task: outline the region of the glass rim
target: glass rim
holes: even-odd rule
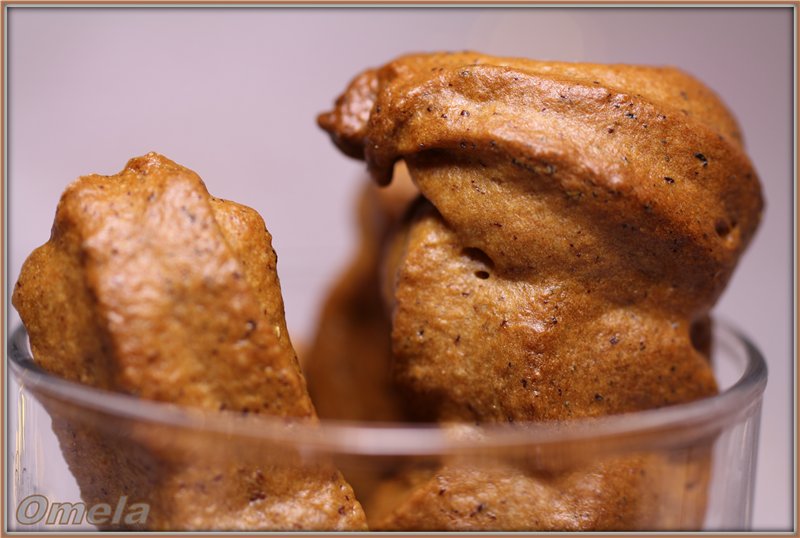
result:
[[[737,343],[747,360],[744,371],[733,384],[716,395],[687,403],[628,413],[563,421],[521,422],[510,424],[481,424],[471,435],[453,435],[453,430],[439,424],[362,422],[325,420],[313,421],[200,409],[144,399],[96,388],[60,378],[41,369],[35,362],[29,347],[27,332],[22,324],[16,325],[8,341],[9,363],[22,388],[29,390],[38,398],[42,396],[95,412],[156,425],[239,438],[266,441],[314,452],[369,456],[418,456],[466,453],[490,449],[544,448],[591,441],[597,450],[610,445],[631,450],[670,446],[688,446],[698,439],[715,435],[759,404],[767,382],[767,366],[761,353],[751,341],[730,324],[715,319],[712,332],[715,346],[719,338]]]

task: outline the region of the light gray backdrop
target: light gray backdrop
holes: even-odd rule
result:
[[[718,313],[743,328],[763,350],[770,367],[770,379],[765,399],[754,522],[756,529],[785,529],[791,525],[792,432],[791,277],[792,123],[792,9],[756,9],[532,9],[94,9],[12,8],[9,20],[9,287],[29,251],[47,240],[57,200],[68,181],[87,173],[115,174],[130,157],[155,150],[200,173],[212,194],[250,204],[262,213],[275,239],[289,327],[296,341],[310,337],[319,303],[330,281],[347,260],[353,246],[353,198],[362,178],[362,164],[343,157],[315,125],[315,114],[327,109],[354,74],[406,52],[471,49],[487,53],[545,59],[675,65],[689,71],[715,89],[740,119],[750,155],[763,181],[767,203],[766,219],[719,306]]]

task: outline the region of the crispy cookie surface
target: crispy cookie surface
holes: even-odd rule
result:
[[[717,390],[701,334],[709,313],[758,225],[763,204],[757,176],[744,152],[737,124],[721,101],[697,80],[676,69],[616,65],[570,64],[457,53],[406,56],[359,75],[319,122],[345,154],[364,160],[377,183],[389,183],[393,163],[402,158],[425,200],[395,240],[387,271],[392,277],[394,375],[409,405],[419,417],[447,422],[515,422],[593,417],[672,405],[714,395]],[[676,524],[674,518],[643,519],[631,512],[620,521],[599,518],[585,526],[573,524],[580,516],[533,503],[525,514],[508,504],[493,513],[497,520],[480,528],[697,528],[703,523],[705,479],[690,482],[664,483],[661,498],[678,499],[670,508],[688,516]],[[417,485],[382,523],[389,528],[474,528],[474,516],[459,514],[458,501],[438,498],[432,487]],[[615,480],[601,464],[577,469],[566,480],[602,513],[612,513],[621,499],[641,498],[636,513],[656,512],[657,501],[632,483]],[[518,467],[507,468],[492,480],[526,496],[553,480]],[[682,463],[661,465],[662,474],[678,474],[696,467],[698,476],[707,476],[708,452],[699,445],[695,459]],[[438,475],[460,474],[464,491],[480,490],[471,478],[444,465]],[[438,520],[422,506],[450,516]],[[680,506],[680,498],[691,499],[691,507]],[[604,486],[588,487],[597,478]]]
[[[248,207],[211,197],[197,174],[153,152],[133,160],[116,176],[84,176],[69,186],[60,200],[50,241],[32,254],[23,267],[13,300],[28,330],[36,361],[50,373],[95,387],[193,408],[317,420],[285,324],[272,240],[260,216]],[[332,466],[304,466],[288,456],[285,461],[264,461],[261,469],[257,456],[231,462],[218,458],[211,438],[183,444],[176,432],[160,435],[145,424],[120,423],[117,430],[101,423],[102,417],[85,423],[51,409],[62,447],[87,503],[106,502],[116,495],[135,495],[152,506],[146,527],[165,530],[202,529],[364,529],[364,515],[349,486]]]

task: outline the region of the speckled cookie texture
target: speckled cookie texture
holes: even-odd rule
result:
[[[208,410],[317,420],[286,328],[271,238],[260,216],[250,208],[210,196],[197,174],[153,152],[130,161],[122,172],[113,176],[88,175],[68,186],[59,203],[50,240],[27,258],[12,298],[29,333],[34,356],[41,368],[66,379],[142,398]],[[194,449],[199,459],[213,452],[213,441],[198,439],[186,453],[173,453],[169,443],[143,425],[121,423],[116,430],[62,416],[54,409],[54,427],[86,503],[109,502],[122,493],[152,505],[146,528],[167,530],[272,529],[364,529],[364,515],[350,487],[333,467],[265,462],[263,470],[252,460],[190,461]]]
[[[619,531],[633,529],[683,529],[696,527],[703,519],[706,503],[706,486],[708,478],[707,451],[703,449],[698,453],[682,453],[688,458],[680,463],[654,454],[610,458],[589,467],[582,466],[559,472],[541,472],[492,458],[470,459],[460,462],[452,462],[434,471],[411,470],[381,484],[369,508],[370,525],[375,529],[409,531],[589,531],[596,530]]]
[[[546,62],[458,53],[406,56],[357,76],[331,110],[318,120],[344,154],[363,159],[378,184],[390,183],[393,164],[402,159],[425,200],[396,236],[386,272],[391,278],[393,376],[411,412],[419,418],[449,422],[493,423],[598,417],[683,403],[716,394],[717,388],[707,357],[707,317],[759,223],[763,204],[757,176],[743,149],[742,137],[732,116],[711,90],[678,69]],[[600,517],[622,498],[641,502],[636,513],[655,512],[649,485],[616,480],[602,466],[570,477],[582,495],[594,496],[587,518],[559,516],[557,509],[534,503],[526,517],[493,503],[495,519],[480,528],[612,529],[700,527],[703,510],[684,520]],[[386,521],[387,528],[474,528],[475,517],[442,515],[455,506],[424,487],[408,496]],[[526,495],[550,482],[543,477],[505,469],[490,481],[512,485]],[[689,489],[705,479],[675,482],[676,499]],[[580,480],[604,476],[607,486],[586,489]],[[690,466],[707,462],[708,451],[699,450]],[[444,477],[452,472],[446,467],[437,472]]]

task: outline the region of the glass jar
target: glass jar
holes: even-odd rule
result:
[[[717,396],[681,405],[596,419],[491,426],[351,423],[339,422],[300,423],[271,417],[202,411],[111,393],[59,379],[40,370],[32,358],[23,326],[12,332],[9,343],[12,378],[10,425],[11,494],[8,498],[9,529],[20,531],[109,529],[226,530],[258,530],[269,525],[258,510],[292,509],[277,497],[305,490],[320,477],[341,472],[352,486],[373,530],[596,530],[748,530],[750,525],[761,403],[767,375],[764,359],[749,341],[729,325],[715,323],[711,358],[721,391]],[[281,519],[280,529],[327,530],[322,521]]]

